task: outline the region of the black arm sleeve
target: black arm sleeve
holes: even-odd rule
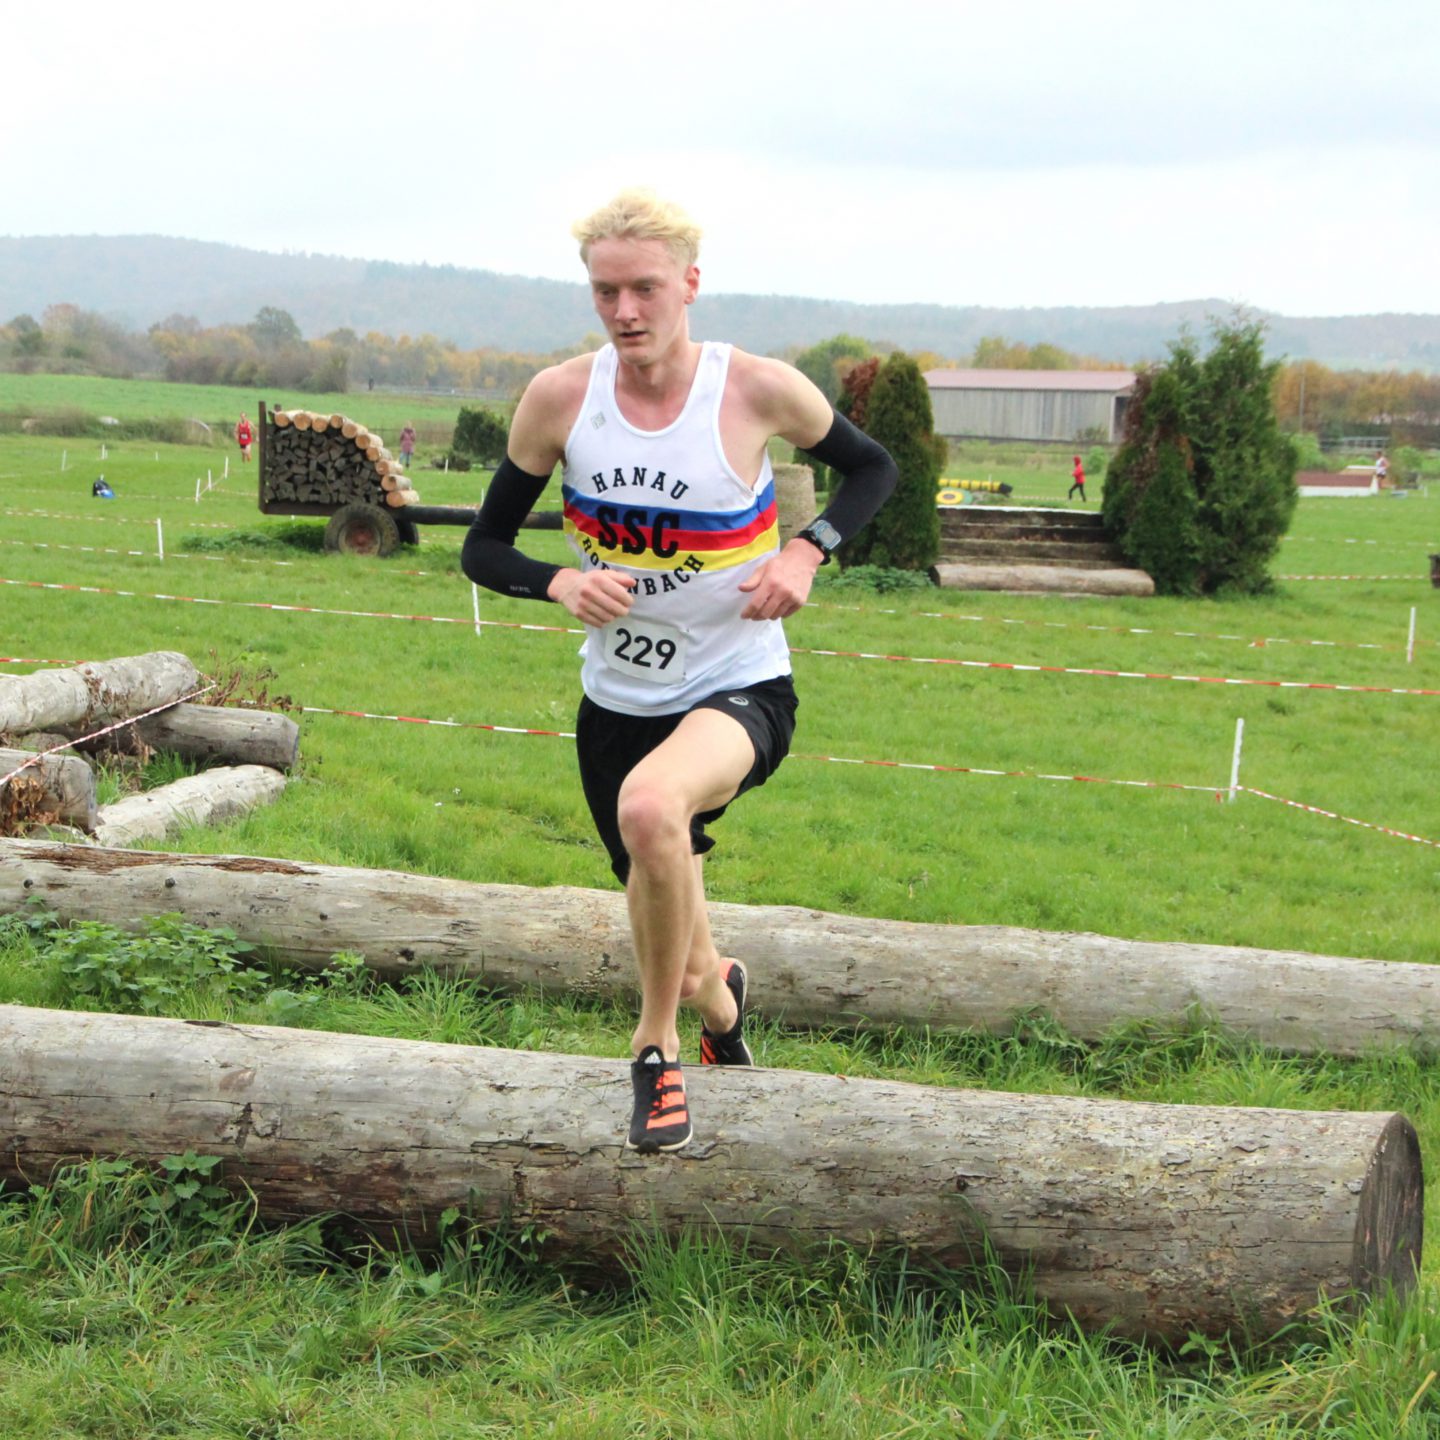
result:
[[[898,468],[886,449],[835,410],[831,427],[821,442],[802,451],[836,471],[841,477],[840,485],[820,518],[832,524],[843,540],[850,540],[871,520],[894,491],[898,478]]]
[[[548,483],[549,476],[537,476],[521,470],[507,455],[495,472],[480,511],[466,535],[460,562],[465,575],[477,585],[508,595],[546,600],[548,583],[562,567],[539,561],[520,553],[514,543],[523,522]]]

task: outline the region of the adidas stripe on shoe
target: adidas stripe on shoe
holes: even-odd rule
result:
[[[679,1061],[666,1061],[657,1045],[644,1048],[631,1066],[634,1106],[626,1146],[644,1155],[679,1149],[690,1141],[693,1131],[688,1111],[682,1068]]]

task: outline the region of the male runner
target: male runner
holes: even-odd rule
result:
[[[462,566],[469,579],[501,593],[555,601],[586,625],[576,748],[587,802],[626,894],[642,991],[641,1013],[632,1039],[635,1106],[626,1145],[645,1153],[679,1149],[693,1134],[679,1061],[677,1010],[682,1000],[700,1012],[702,1064],[752,1064],[743,1033],[746,975],[743,964],[719,957],[707,923],[701,857],[714,843],[703,830],[741,793],[765,782],[789,750],[796,704],[782,619],[803,606],[820,563],[872,518],[896,485],[896,467],[885,450],[832,409],[816,386],[790,365],[689,336],[688,308],[698,294],[698,227],[679,208],[642,191],[626,192],[573,227],[610,344],[539,373],[514,413],[507,451],[464,546]],[[766,442],[779,435],[838,471],[842,485],[825,513],[780,550],[774,489]],[[565,527],[579,563],[571,569],[533,560],[514,548],[519,526],[563,460]]]

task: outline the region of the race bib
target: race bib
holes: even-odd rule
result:
[[[603,629],[605,661],[612,669],[640,680],[658,684],[675,684],[685,679],[686,637],[682,631],[655,621],[634,621],[624,617]]]

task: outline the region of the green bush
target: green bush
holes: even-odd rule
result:
[[[1393,457],[1391,472],[1392,481],[1399,484],[1411,484],[1418,480],[1424,466],[1424,457],[1418,448],[1411,446],[1405,446],[1397,449]]]
[[[866,401],[863,428],[893,456],[900,473],[895,493],[871,523],[840,550],[843,566],[867,565],[923,572],[935,563],[939,553],[940,524],[935,495],[946,457],[946,441],[934,433],[933,412],[928,390],[917,362],[907,354],[895,353],[877,370]],[[864,364],[852,372],[852,378],[865,368]]]
[[[1261,593],[1271,587],[1268,568],[1297,505],[1295,447],[1276,425],[1271,391],[1279,362],[1264,362],[1261,325],[1239,322],[1215,327],[1213,348],[1202,360],[1188,336],[1172,344],[1170,362],[1140,375],[1126,417],[1124,440],[1109,469],[1101,510],[1107,527],[1129,559],[1149,573],[1162,594]]]
[[[471,458],[487,468],[494,468],[504,458],[508,441],[508,425],[502,417],[487,409],[462,407],[455,426],[452,442],[453,450]]]
[[[1301,470],[1320,470],[1326,468],[1323,453],[1318,436],[1310,432],[1290,433],[1289,439],[1296,453],[1297,468]]]
[[[871,355],[873,348],[868,341],[848,334],[839,334],[817,344],[802,352],[795,360],[795,366],[815,384],[832,404],[836,404],[842,389],[842,371],[845,367],[845,362],[862,360]],[[808,463],[803,460],[796,463]]]
[[[1104,474],[1110,461],[1110,454],[1104,445],[1094,445],[1085,454],[1083,464],[1087,479],[1091,481],[1098,481]]]

